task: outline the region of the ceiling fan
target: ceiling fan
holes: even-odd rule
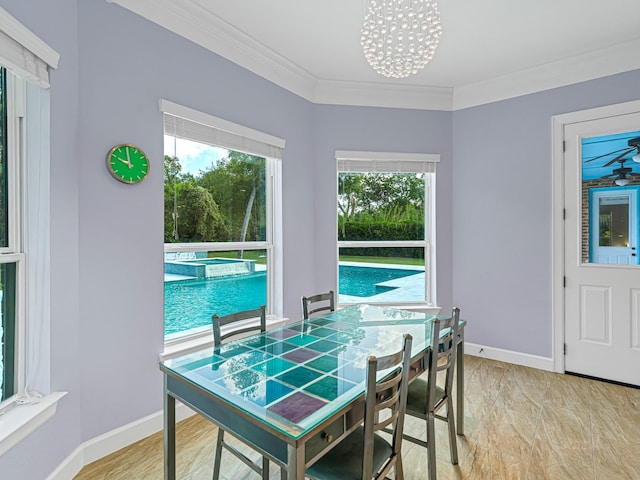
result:
[[[640,176],[640,173],[636,173],[632,171],[632,168],[624,166],[624,163],[630,159],[624,157],[635,150],[637,152],[630,157],[634,162],[640,162],[640,136],[632,139],[628,140],[628,147],[603,154],[585,161],[586,163],[611,155],[618,153],[614,158],[603,165],[603,168],[612,165],[617,162],[621,165],[619,167],[614,169],[611,174],[600,177],[603,178],[613,178],[614,180],[613,185],[624,186],[628,184],[629,182],[628,176]]]
[[[620,163],[620,167],[614,169],[612,173],[608,175],[602,176],[603,179],[608,178],[613,178],[614,180],[612,185],[623,186],[627,185],[629,182],[628,176],[640,176],[640,173],[633,172],[631,167],[625,167],[624,164],[628,159],[621,158],[615,157],[617,158],[607,163],[604,167],[611,165],[614,161]]]
[[[631,158],[636,162],[640,162],[640,136],[632,139],[628,140],[628,147],[617,150],[600,155],[585,161],[586,163],[617,153],[622,152],[617,156],[606,164],[603,166],[605,167],[610,165],[627,155],[635,150],[638,151]]]

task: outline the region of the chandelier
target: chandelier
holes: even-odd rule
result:
[[[369,0],[370,2],[361,32],[361,43],[366,59],[374,70],[385,77],[402,78],[415,74],[431,60],[438,45],[442,30],[437,3],[432,0]]]

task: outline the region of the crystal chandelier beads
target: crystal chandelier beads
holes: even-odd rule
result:
[[[431,60],[438,45],[442,30],[437,2],[430,0],[370,0],[368,11],[361,32],[361,43],[366,59],[374,70],[385,77],[402,78],[415,74]]]

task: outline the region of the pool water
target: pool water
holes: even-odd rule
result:
[[[266,302],[266,271],[249,274],[200,279],[168,281],[164,283],[165,331],[166,336],[198,327],[210,327],[212,314],[217,314],[221,316],[240,311],[258,308]],[[384,287],[375,284],[417,274],[416,270],[388,268],[379,268],[339,265],[339,294],[365,298],[391,290],[394,287]]]
[[[394,287],[381,286],[376,284],[416,274],[415,270],[394,269],[386,268],[377,268],[341,265],[339,268],[339,294],[360,297],[368,297],[394,289]]]
[[[184,331],[189,329],[211,325],[211,318],[214,313],[221,316],[240,311],[258,308],[266,302],[266,272],[258,272],[253,274],[202,279],[173,281],[165,282],[164,287],[165,319],[165,335]]]

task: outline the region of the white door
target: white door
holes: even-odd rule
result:
[[[621,265],[603,258],[604,262],[591,261],[589,241],[593,238],[591,233],[584,231],[592,225],[589,219],[589,195],[582,179],[583,162],[582,147],[584,139],[618,133],[640,130],[640,112],[594,120],[565,124],[563,134],[565,143],[564,166],[564,194],[565,216],[564,229],[565,249],[564,256],[565,292],[564,301],[565,371],[636,385],[640,384],[640,265]],[[637,229],[637,209],[634,221]]]
[[[640,186],[631,187],[599,188],[591,188],[589,219],[591,236],[590,237],[590,263],[605,264],[638,264],[638,218],[638,190]]]

